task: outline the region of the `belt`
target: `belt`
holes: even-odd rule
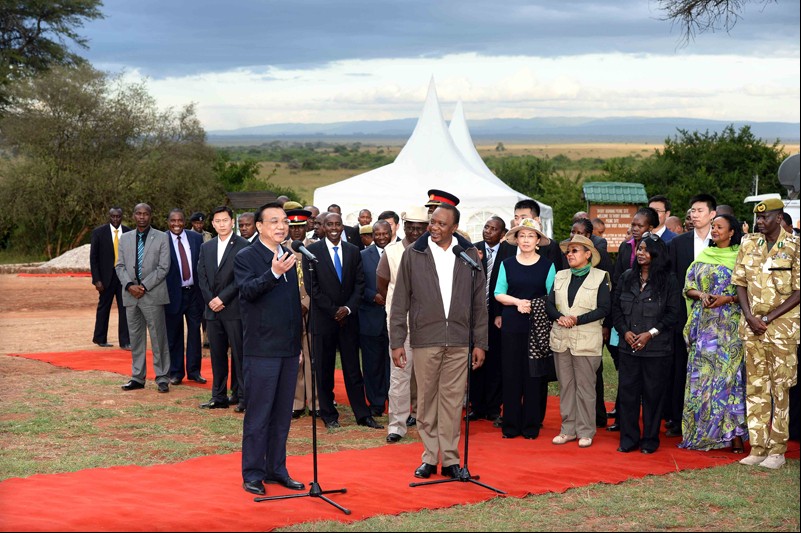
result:
[[[188,286],[182,286],[182,289],[185,290],[189,290],[193,288],[194,286],[195,285],[192,285]]]

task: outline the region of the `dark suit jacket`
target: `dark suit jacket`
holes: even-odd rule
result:
[[[380,254],[377,247],[374,244],[361,251],[361,258],[364,275],[365,288],[359,311],[360,334],[364,335],[379,336],[386,328],[386,307],[375,303],[374,298],[378,292],[376,271],[380,258]]]
[[[361,240],[359,229],[352,226],[343,225],[343,229],[346,235],[347,242],[356,246],[359,251],[363,250],[365,248]]]
[[[217,249],[220,237],[215,237],[201,246],[196,275],[196,282],[201,291],[204,303],[204,317],[208,320],[234,320],[240,318],[239,290],[235,283],[234,272],[234,259],[237,253],[251,244],[247,240],[235,234],[231,234],[221,261],[217,266]],[[208,303],[218,296],[226,307],[217,314],[208,307]]]
[[[661,237],[666,244],[672,241],[677,235],[677,234],[666,228]]]
[[[299,357],[301,351],[302,324],[297,272],[294,268],[276,279],[271,270],[274,253],[260,242],[254,242],[237,253],[234,259],[234,272],[239,294],[243,327],[243,357]],[[284,253],[293,253],[284,248]]]
[[[356,319],[361,299],[364,292],[364,275],[359,250],[355,245],[340,241],[343,260],[343,279],[341,283],[338,279],[335,268],[324,239],[308,246],[309,251],[317,257],[319,262],[315,268],[316,278],[311,290],[312,306],[312,311],[310,319],[310,331],[315,334],[325,334],[337,331],[340,327],[334,317],[338,308],[345,305],[352,311],[347,320]],[[308,261],[304,256],[303,263],[304,280],[308,288],[311,277]]]
[[[93,284],[98,281],[102,282],[104,287],[108,288],[111,284],[112,278],[116,276],[115,269],[113,239],[109,224],[107,223],[92,230],[90,245],[90,266]],[[119,236],[131,230],[132,229],[121,224]]]
[[[694,231],[680,234],[673,238],[668,245],[668,253],[671,264],[671,269],[682,292],[684,287],[687,271],[690,265],[694,260]],[[687,317],[685,306],[681,306],[679,317],[683,324]]]
[[[597,250],[602,250],[606,251],[608,243],[606,239],[593,234],[591,234],[590,238],[594,245]]]
[[[503,307],[494,297],[494,292],[497,282],[501,262],[506,258],[515,256],[517,252],[517,247],[508,243],[505,239],[501,241],[493,261],[493,267],[492,272],[486,272],[487,260],[486,243],[482,241],[473,244],[482,253],[482,267],[487,275],[490,279],[488,305],[488,318],[490,322],[494,321],[495,317],[500,316],[502,307]]]
[[[171,264],[166,280],[168,293],[170,298],[170,302],[165,308],[165,312],[169,314],[173,314],[178,312],[182,301],[181,297],[182,283],[180,268],[180,260],[173,245],[172,236],[171,232],[166,232],[170,240],[169,245]],[[200,253],[200,249],[203,243],[201,235],[193,231],[185,231],[183,233],[186,237],[190,246],[191,255],[189,259],[194,279],[194,283],[197,284],[198,262]]]

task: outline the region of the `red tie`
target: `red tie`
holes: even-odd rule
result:
[[[181,264],[182,277],[183,281],[188,281],[191,275],[189,263],[185,250],[181,242],[181,235],[177,236],[179,252],[180,256]]]

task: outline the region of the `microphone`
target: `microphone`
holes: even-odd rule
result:
[[[475,261],[466,253],[464,248],[460,245],[456,245],[453,249],[453,254],[465,261],[470,268],[480,271],[481,269],[480,265]]]
[[[295,252],[299,252],[305,256],[307,260],[317,263],[319,261],[314,254],[307,249],[304,245],[302,241],[298,240],[294,240],[291,245],[291,247]]]

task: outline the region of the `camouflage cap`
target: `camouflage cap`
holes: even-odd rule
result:
[[[785,206],[782,200],[774,198],[764,200],[756,205],[753,210],[754,213],[763,213],[771,211],[779,210],[783,210]]]

